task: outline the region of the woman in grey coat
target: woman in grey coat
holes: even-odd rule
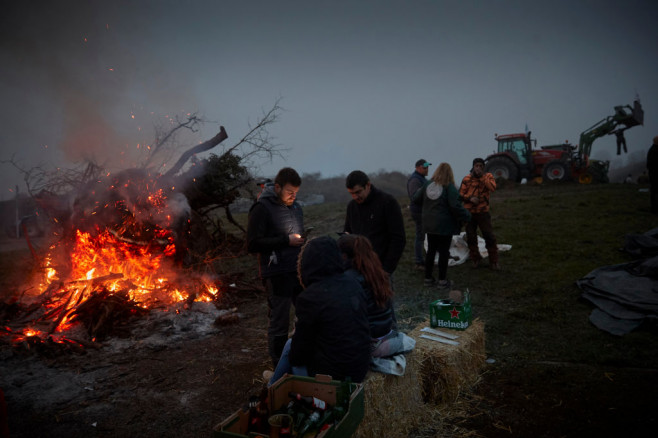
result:
[[[422,201],[422,214],[423,232],[427,234],[428,245],[425,263],[425,286],[431,286],[437,283],[432,274],[435,256],[438,251],[439,257],[439,277],[438,288],[445,290],[450,290],[451,284],[447,279],[447,271],[450,247],[453,235],[460,233],[462,223],[470,221],[470,212],[464,208],[455,185],[453,172],[449,163],[441,163],[436,170],[429,181],[414,195],[414,199]]]

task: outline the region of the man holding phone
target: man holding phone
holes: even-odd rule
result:
[[[469,249],[469,256],[472,260],[473,266],[478,267],[482,258],[478,245],[477,227],[480,228],[488,252],[490,267],[495,270],[499,270],[497,241],[493,231],[489,205],[490,195],[496,188],[496,182],[493,175],[485,170],[485,161],[481,158],[475,158],[470,173],[463,178],[459,191],[465,208],[471,213],[471,219],[466,226],[466,238]]]
[[[283,168],[278,173],[271,188],[266,186],[256,202],[249,211],[247,234],[248,252],[258,254],[260,276],[268,295],[268,350],[275,368],[278,362],[283,348],[288,338],[290,308],[295,302],[297,295],[303,290],[297,276],[297,259],[307,234],[304,230],[302,208],[295,200],[301,184],[301,178],[293,168]]]

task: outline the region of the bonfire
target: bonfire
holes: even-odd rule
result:
[[[193,274],[182,265],[181,256],[186,249],[181,246],[189,221],[190,209],[183,195],[175,191],[175,187],[164,188],[159,180],[149,178],[145,172],[127,171],[96,182],[94,188],[77,197],[74,203],[73,214],[54,244],[49,246],[32,285],[26,287],[14,301],[11,314],[2,330],[14,342],[27,341],[31,343],[46,341],[64,344],[78,343],[85,346],[104,338],[133,317],[147,313],[152,309],[174,309],[174,304],[216,300],[218,293],[218,285]]]
[[[36,274],[9,302],[0,303],[0,342],[9,342],[15,345],[55,345],[73,347],[98,346],[98,342],[111,335],[119,333],[135,318],[147,314],[154,309],[178,312],[199,301],[217,301],[222,286],[217,278],[201,275],[184,263],[190,242],[190,226],[193,213],[184,192],[176,188],[174,176],[194,153],[210,149],[228,137],[223,127],[214,138],[187,151],[168,173],[152,175],[147,169],[131,169],[96,177],[66,196],[71,202],[64,208],[50,208],[49,215],[54,228],[52,242],[42,254],[32,251],[39,265]],[[53,203],[45,196],[40,199],[42,208],[47,212]]]

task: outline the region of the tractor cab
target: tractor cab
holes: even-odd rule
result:
[[[531,138],[530,132],[526,133],[521,133],[500,135],[496,134],[495,138],[498,144],[498,148],[497,152],[494,156],[502,157],[503,156],[512,160],[515,164],[518,171],[517,179],[528,178],[534,170],[534,163],[532,153],[532,146],[536,144],[536,139]]]
[[[498,143],[498,153],[508,154],[516,163],[522,166],[527,166],[531,159],[532,142],[536,144],[536,140],[530,138],[530,131],[526,134],[522,133],[515,134],[497,135],[494,136]]]

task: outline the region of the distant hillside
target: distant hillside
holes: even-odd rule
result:
[[[352,199],[345,186],[346,175],[344,175],[328,178],[322,178],[320,173],[302,174],[302,185],[300,190],[299,199],[303,201],[306,196],[318,194],[324,196],[326,202],[348,202]],[[396,171],[394,172],[381,172],[369,174],[371,181],[375,186],[384,191],[389,193],[397,198],[407,196],[406,191],[406,183],[408,176]]]
[[[324,178],[318,173],[302,174],[302,185],[298,194],[298,200],[303,203],[313,204],[322,203],[349,203],[351,197],[345,186],[346,175]],[[399,199],[407,197],[406,189],[407,175],[397,171],[389,172],[382,171],[369,174],[371,181],[375,186]],[[231,206],[231,212],[247,212],[255,200],[258,191],[250,186]],[[401,207],[405,208],[408,204],[401,201]]]

